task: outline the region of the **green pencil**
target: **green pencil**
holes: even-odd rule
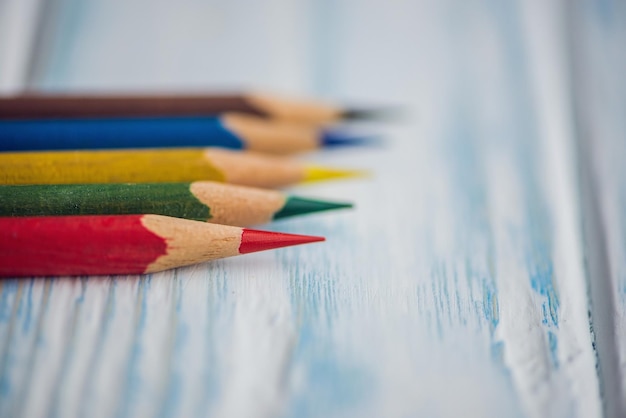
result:
[[[192,183],[145,183],[34,185],[0,186],[0,216],[114,215],[119,214],[155,214],[236,226],[246,226],[264,223],[281,218],[328,210],[351,207],[351,204],[331,202],[286,195],[282,192],[213,182],[194,182]]]

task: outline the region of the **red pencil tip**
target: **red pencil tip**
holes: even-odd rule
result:
[[[324,237],[290,234],[275,232],[263,231],[244,228],[241,239],[241,243],[239,247],[239,253],[242,254],[266,250],[290,246],[315,242],[324,241]]]

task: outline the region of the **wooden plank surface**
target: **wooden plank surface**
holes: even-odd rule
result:
[[[589,275],[592,313],[594,317],[594,333],[596,337],[602,388],[607,414],[611,416],[624,416],[626,412],[626,388],[623,383],[626,372],[626,342],[624,331],[626,320],[625,276],[626,260],[626,236],[624,226],[624,216],[626,208],[626,182],[624,160],[626,153],[626,123],[624,119],[626,108],[626,84],[623,75],[626,70],[626,7],[618,2],[591,4],[576,1],[570,11],[572,69],[573,81],[575,87],[574,106],[580,152],[579,163],[581,171],[586,253]]]
[[[317,162],[367,168],[374,172],[370,179],[297,188],[299,194],[356,201],[355,211],[278,222],[267,227],[280,231],[327,235],[326,244],[246,256],[147,276],[42,279],[2,282],[0,313],[0,416],[229,416],[458,416],[595,417],[609,412],[597,367],[604,360],[594,351],[584,245],[563,4],[540,2],[367,1],[317,2],[230,2],[226,5],[188,0],[175,9],[164,1],[84,1],[78,13],[69,0],[73,24],[59,26],[50,61],[43,63],[41,88],[200,87],[250,85],[341,99],[408,104],[411,114],[397,123],[367,126],[385,136],[389,144],[379,149],[327,152],[306,157]],[[612,241],[621,242],[618,228]]]
[[[0,94],[14,94],[24,89],[28,83],[29,73],[33,63],[33,52],[36,46],[42,6],[42,0],[0,0]]]

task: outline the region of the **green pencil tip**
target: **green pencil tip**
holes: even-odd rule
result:
[[[286,199],[285,204],[281,210],[275,214],[273,218],[276,219],[317,212],[353,207],[353,205],[349,203],[332,202],[291,196]]]

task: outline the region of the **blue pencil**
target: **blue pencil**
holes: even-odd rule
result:
[[[321,147],[356,144],[365,142],[364,138],[352,136],[338,130],[264,119],[253,116],[237,114],[229,114],[218,117],[118,118],[110,119],[56,119],[34,120],[0,120],[0,151],[45,151],[79,149],[150,148],[173,147],[220,147],[283,154],[312,150]]]

